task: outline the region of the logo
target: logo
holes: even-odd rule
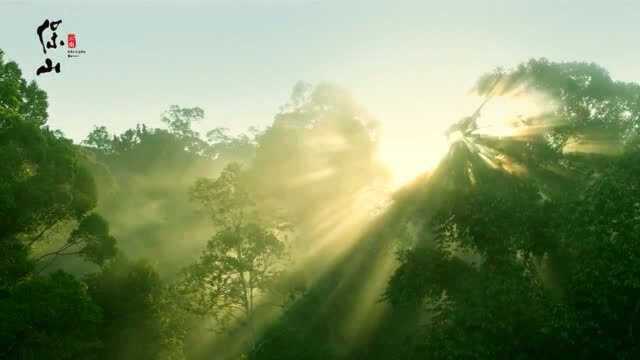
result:
[[[36,32],[43,52],[46,56],[44,60],[44,65],[37,68],[36,73],[37,76],[54,71],[59,74],[61,70],[61,65],[59,61],[54,64],[52,58],[59,46],[60,48],[65,47],[65,43],[63,39],[58,41],[57,29],[62,25],[62,20],[52,21],[45,19],[43,23],[36,28]],[[77,58],[86,53],[86,51],[77,49],[77,33],[67,33],[67,58]]]
[[[69,33],[67,36],[67,44],[68,48],[72,49],[76,47],[76,35],[73,33]]]

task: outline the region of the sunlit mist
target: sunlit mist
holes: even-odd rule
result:
[[[543,94],[535,92],[521,90],[512,92],[508,94],[491,98],[482,109],[477,121],[477,128],[473,133],[476,135],[484,135],[496,137],[524,137],[538,134],[555,125],[547,116],[550,112],[554,110],[555,105],[550,98]]]
[[[449,144],[446,137],[441,129],[436,129],[426,136],[406,137],[393,137],[384,135],[381,141],[378,155],[380,159],[391,172],[393,187],[397,188],[406,184],[412,180],[434,168],[448,151]]]
[[[475,94],[460,99],[453,110],[438,121],[424,121],[416,128],[403,133],[382,130],[378,153],[378,157],[391,172],[393,187],[398,188],[435,168],[447,153],[451,144],[463,140],[464,134],[458,131],[445,134],[447,128],[464,117],[472,114],[486,99],[482,96]],[[478,114],[477,127],[469,134],[475,136],[522,138],[537,135],[558,124],[553,122],[548,114],[555,108],[555,104],[544,94],[525,90],[521,88],[489,99]],[[497,160],[485,150],[482,155],[493,163]]]

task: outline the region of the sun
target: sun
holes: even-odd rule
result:
[[[397,189],[411,182],[411,181],[435,168],[447,152],[449,147],[447,139],[443,131],[433,131],[423,136],[419,134],[412,136],[407,135],[394,137],[390,136],[383,136],[379,145],[378,154],[379,159],[387,168],[390,172],[392,177],[392,186]]]
[[[479,105],[485,103],[477,118],[477,129],[472,132],[475,136],[489,136],[499,138],[528,136],[545,131],[554,124],[547,121],[534,125],[522,126],[522,120],[540,117],[554,109],[554,103],[545,95],[529,91],[512,93],[496,96],[485,102],[486,98],[476,95],[466,96],[451,104],[451,112],[444,114],[425,114],[425,118],[438,118],[440,121],[428,121],[416,122],[413,126],[400,129],[390,127],[382,130],[378,147],[378,158],[385,165],[392,175],[392,187],[399,188],[409,183],[418,177],[431,171],[438,165],[448,152],[451,144],[456,141],[456,132],[447,135],[447,130],[462,119],[467,118],[477,110]]]

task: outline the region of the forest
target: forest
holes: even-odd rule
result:
[[[115,132],[106,124],[95,128],[82,142],[74,141],[48,125],[48,97],[36,83],[25,80],[19,66],[0,50],[0,359],[217,359],[222,360],[467,359],[640,359],[640,85],[612,79],[607,70],[594,63],[532,59],[511,69],[496,68],[479,75],[473,92],[489,101],[535,100],[540,111],[492,123],[481,109],[450,128],[448,151],[434,168],[399,188],[391,187],[389,170],[378,160],[379,123],[347,89],[331,83],[294,83],[290,98],[274,116],[270,126],[235,135],[220,126],[202,134],[192,126],[206,117],[203,108],[172,105],[161,115],[162,127],[134,124],[127,131]]]

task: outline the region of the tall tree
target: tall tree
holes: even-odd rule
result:
[[[82,165],[82,157],[75,146],[59,132],[50,130],[46,125],[47,115],[46,94],[33,83],[27,84],[15,62],[5,62],[0,50],[0,325],[0,357],[27,359],[58,359],[91,358],[100,345],[96,330],[101,320],[100,309],[87,294],[85,285],[69,274],[58,272],[44,276],[38,275],[52,260],[65,255],[76,255],[100,265],[115,254],[115,240],[110,234],[108,224],[93,210],[96,204],[96,191],[92,176]],[[52,241],[52,233],[62,234],[62,243]]]
[[[100,212],[109,220],[114,232],[118,234],[121,248],[129,255],[135,257],[153,257],[158,263],[158,270],[163,275],[174,275],[182,267],[188,264],[210,235],[208,219],[195,215],[196,205],[189,201],[188,189],[199,177],[216,175],[228,162],[235,161],[246,164],[253,159],[255,148],[253,138],[247,135],[230,136],[221,128],[212,130],[206,139],[193,129],[193,125],[205,117],[201,108],[186,108],[173,105],[161,117],[167,128],[151,128],[141,124],[120,134],[112,134],[104,127],[96,127],[84,142],[86,151],[92,159],[89,163],[91,171],[96,180],[100,199],[98,206]],[[176,249],[175,242],[190,244]],[[139,209],[145,209],[140,215]]]
[[[252,193],[247,186],[244,174],[239,165],[230,163],[216,180],[200,179],[193,187],[191,193],[193,199],[201,204],[205,213],[216,227],[216,232],[207,245],[199,260],[185,271],[183,290],[190,296],[190,308],[199,313],[212,316],[218,321],[218,325],[223,328],[231,322],[249,324],[260,297],[265,295],[282,269],[286,249],[283,237],[284,225],[259,213]]]
[[[428,180],[415,186],[428,194],[414,210],[411,222],[421,227],[412,247],[401,253],[401,265],[390,282],[387,297],[397,310],[413,306],[414,314],[425,301],[432,303],[445,293],[448,301],[431,308],[429,313],[437,319],[412,327],[414,346],[403,358],[505,358],[509,357],[528,358],[635,358],[638,354],[636,329],[639,294],[636,285],[640,278],[636,272],[638,216],[636,203],[638,187],[630,179],[640,176],[637,166],[631,165],[638,156],[638,129],[640,89],[638,85],[612,81],[604,69],[593,64],[573,63],[552,63],[543,59],[529,61],[510,72],[490,74],[480,79],[478,88],[481,93],[490,92],[496,77],[501,77],[497,92],[500,96],[514,90],[547,94],[556,106],[541,118],[516,120],[514,130],[535,127],[535,133],[506,138],[470,132],[466,139],[454,145],[446,161]],[[513,173],[514,164],[523,167],[525,172]]]
[[[168,295],[167,290],[153,267],[144,261],[131,261],[122,255],[118,257],[104,266],[100,272],[87,276],[88,292],[102,310],[103,320],[98,330],[98,334],[103,343],[103,349],[97,355],[97,359],[179,359],[182,355],[181,336],[176,336],[180,331],[180,324],[171,323],[175,328],[169,329],[164,326],[163,321],[172,319],[177,315],[170,312],[164,304]]]

